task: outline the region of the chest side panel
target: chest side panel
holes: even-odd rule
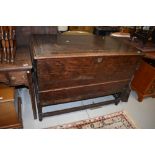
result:
[[[91,84],[102,83],[112,81],[117,81],[127,79],[131,79],[132,76],[136,68],[137,63],[139,58],[138,56],[88,56],[86,57],[73,57],[57,58],[43,59],[37,60],[37,73],[39,88],[40,91],[62,88],[78,86],[83,85],[87,85]]]

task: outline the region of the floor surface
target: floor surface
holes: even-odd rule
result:
[[[43,121],[40,122],[38,119],[34,121],[33,117],[30,98],[28,90],[28,89],[23,88],[25,89],[20,90],[19,92],[22,98],[22,110],[23,124],[25,129],[39,129],[46,128],[67,123],[69,123],[82,120],[104,115],[124,110],[132,121],[136,124],[137,128],[144,129],[154,129],[155,127],[155,99],[151,98],[147,98],[142,101],[144,102],[138,102],[136,93],[132,91],[129,98],[128,102],[120,102],[117,106],[113,104],[103,106],[96,108],[79,111],[55,116],[47,117],[43,118]],[[102,97],[94,99],[85,100],[76,102],[72,102],[65,105],[62,105],[50,106],[43,109],[44,112],[50,111],[58,109],[76,106],[81,105],[89,104],[94,102],[98,102],[106,100],[112,98],[112,96],[108,96],[106,97]]]

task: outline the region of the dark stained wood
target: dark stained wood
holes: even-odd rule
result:
[[[57,26],[16,26],[16,33],[17,47],[25,46],[29,46],[30,40],[31,35],[34,34],[57,34]]]
[[[15,58],[15,62],[13,64],[1,63],[0,64],[0,73],[2,72],[6,72],[11,70],[12,71],[19,70],[17,71],[21,70],[25,70],[32,69],[32,65],[30,56],[29,49],[28,47],[21,47],[17,48],[16,56]]]
[[[18,97],[18,118],[19,122],[22,122],[22,107],[21,106],[22,102],[20,97]],[[22,124],[22,126],[23,126],[23,125]]]
[[[16,39],[15,41],[16,37],[15,38],[16,34],[16,28],[13,26],[9,26],[9,37],[10,51],[10,62],[13,63],[15,58],[16,48]]]
[[[2,50],[1,58],[1,62],[4,62],[2,61],[6,62],[7,53],[6,52],[6,44],[4,35],[5,35],[6,26],[1,26],[0,33],[1,31],[1,41],[3,52]]]
[[[37,115],[35,101],[35,94],[34,90],[35,92],[34,88],[33,79],[31,71],[27,71],[27,75],[28,83],[29,90],[31,95],[30,95],[32,103],[32,107],[34,118],[35,119],[37,119]]]
[[[66,109],[54,111],[53,112],[49,112],[43,113],[43,117],[52,116],[66,113],[73,112],[79,110],[84,110],[90,108],[92,108],[105,105],[111,104],[116,102],[116,100],[108,100],[110,101],[98,102],[100,103],[95,103],[88,105],[87,105],[76,107]]]
[[[141,51],[143,53],[143,57],[151,60],[155,60],[155,43],[151,42],[153,41],[149,41],[144,45],[146,46],[142,46],[141,42],[137,41],[131,41],[128,39],[123,39],[123,42],[136,48],[137,48],[137,50]]]
[[[135,68],[135,64],[136,64],[138,60],[137,56],[113,56],[109,57],[105,56],[100,57],[96,56],[87,56],[83,57],[66,57],[65,59],[59,58],[55,58],[51,59],[41,60],[37,63],[37,72],[38,76],[39,90],[53,89],[67,87],[74,86],[91,84],[100,83],[117,80],[130,79],[131,79],[132,76]],[[128,65],[128,71],[126,68]],[[112,65],[115,64],[115,67]]]
[[[47,105],[59,103],[75,101],[81,100],[89,98],[93,98],[97,97],[104,96],[115,93],[119,92],[129,83],[129,79],[127,80],[117,81],[113,81],[105,83],[100,83],[85,85],[77,86],[73,87],[69,87],[57,89],[44,91],[40,91],[39,93],[41,105]]]
[[[9,78],[8,78],[6,73],[0,73],[0,82],[5,83],[9,84],[7,83],[9,83]]]
[[[0,82],[2,82],[11,86],[23,85],[28,86],[28,82],[27,78],[26,71],[22,71],[18,70],[20,71],[10,71],[0,72]]]
[[[0,29],[0,37],[1,42],[0,46],[2,44],[3,51],[1,57],[1,62],[6,63],[12,63],[14,62],[15,50],[16,50],[14,42],[15,42],[15,27],[11,26],[1,26]]]
[[[122,102],[128,102],[128,99],[131,91],[129,83],[128,85],[125,85],[127,86],[123,88],[120,95],[120,98]]]
[[[129,84],[142,56],[141,52],[137,52],[137,49],[125,44],[122,40],[118,38],[93,36],[93,35],[86,36],[58,35],[34,35],[31,41],[31,52],[34,69],[35,87],[37,98],[39,120],[43,120],[41,118],[47,114],[42,113],[42,107],[50,105],[63,103],[102,96],[114,94],[118,94],[114,102],[118,105],[118,99],[127,103],[130,92]]]
[[[145,45],[144,47],[140,41],[131,41],[128,39],[123,39],[123,42],[127,44],[127,45],[131,45],[133,47],[138,48],[136,49],[144,53],[145,56],[145,53],[150,53],[155,52],[155,45],[152,41],[151,43],[150,41],[145,44]]]
[[[149,58],[150,59],[155,60],[155,49],[154,52],[149,52],[145,53],[145,58]]]
[[[27,70],[31,70],[32,69],[32,65],[30,57],[30,55],[29,51],[27,47],[21,47],[23,48],[19,48],[17,51],[15,62],[13,64],[3,63],[0,64],[0,82],[3,82],[12,86],[20,85],[24,85],[28,86],[27,74],[26,72]]]
[[[22,47],[17,48],[16,55],[14,63],[10,64],[6,63],[0,63],[0,82],[4,83],[10,86],[21,87],[19,86],[24,86],[29,87],[30,95],[31,97],[32,107],[35,120],[37,117],[35,105],[35,96],[33,92],[34,92],[33,87],[32,79],[31,74],[30,74],[26,73],[29,72],[30,73],[32,70],[32,64],[30,56],[29,48],[24,46]]]
[[[27,76],[25,71],[13,71],[8,73],[9,77],[9,79],[10,85],[14,86],[19,85],[23,85],[28,86],[28,81]]]
[[[61,57],[61,58],[65,57],[94,56],[103,56],[108,55],[106,56],[117,55],[139,55],[139,53],[135,52],[138,50],[137,49],[129,45],[125,44],[121,41],[121,39],[109,37],[105,37],[103,38],[99,36],[92,35],[92,36],[87,35],[83,36],[76,36],[68,35],[70,36],[64,35],[34,35],[32,41],[32,51],[33,57],[36,59],[49,58],[56,58]]]

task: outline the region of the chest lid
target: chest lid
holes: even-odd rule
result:
[[[67,57],[74,56],[72,57],[81,56],[89,56],[96,55],[94,56],[100,55],[98,56],[109,55],[140,55],[141,53],[137,51],[138,50],[130,45],[126,44],[119,38],[109,37],[111,36],[104,37],[92,35],[76,36],[78,35],[35,35],[32,37],[31,44],[32,54],[34,58],[38,59],[42,58],[61,57]]]

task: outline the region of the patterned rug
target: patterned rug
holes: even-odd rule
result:
[[[110,114],[103,116],[101,116],[94,118],[86,120],[84,120],[72,123],[61,125],[57,125],[59,126],[52,127],[52,129],[135,129],[136,127],[134,123],[127,115],[124,111],[120,111],[122,112],[118,112]]]

